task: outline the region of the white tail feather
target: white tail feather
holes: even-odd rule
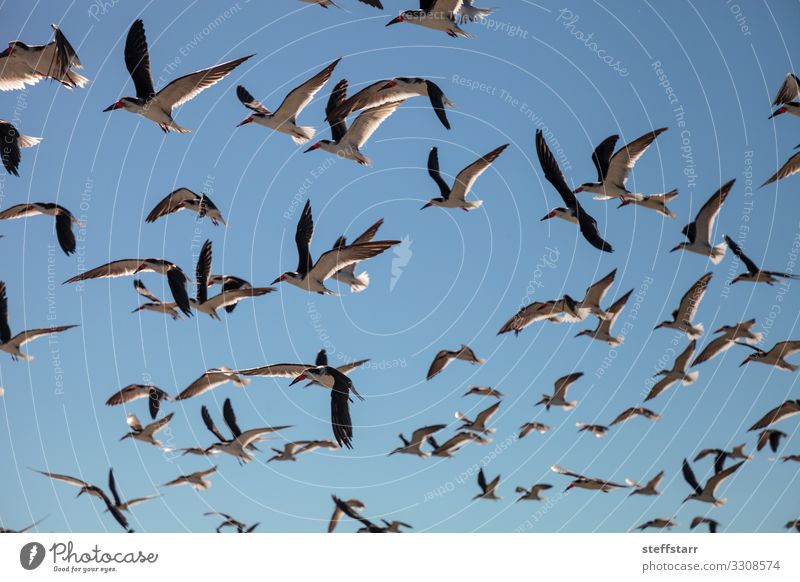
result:
[[[296,133],[291,136],[295,144],[301,145],[306,143],[311,140],[314,136],[316,132],[315,128],[307,126],[297,126],[293,129]]]

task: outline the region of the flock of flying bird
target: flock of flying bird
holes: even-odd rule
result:
[[[372,162],[360,151],[379,126],[409,98],[426,95],[439,122],[450,130],[447,109],[453,105],[438,85],[427,79],[402,77],[374,82],[348,97],[348,81],[342,78],[332,88],[325,111],[332,138],[314,141],[315,128],[298,124],[298,116],[332,78],[340,58],[291,91],[273,112],[239,84],[235,94],[250,114],[237,125],[255,124],[288,135],[296,145],[311,144],[305,151],[320,150],[366,166]],[[353,448],[355,439],[350,409],[353,399],[364,400],[348,375],[369,361],[364,359],[333,367],[323,349],[312,363],[281,363],[240,370],[210,368],[174,397],[152,384],[132,384],[109,396],[106,405],[127,407],[136,400],[147,400],[150,422],[145,424],[133,412],[127,415],[128,431],[121,437],[166,449],[156,436],[172,421],[175,411],[159,417],[162,403],[190,399],[228,383],[245,388],[253,377],[276,377],[323,388],[330,393],[332,440],[295,440],[273,449],[266,462],[297,461],[300,455],[320,449]],[[799,367],[785,359],[800,350],[800,340],[779,341],[768,349],[761,348],[762,335],[754,331],[755,319],[721,326],[713,339],[695,356],[704,327],[694,319],[712,276],[708,271],[686,291],[670,319],[657,325],[686,335],[688,343],[669,369],[661,370],[644,400],[622,411],[607,425],[577,422],[578,430],[602,438],[615,426],[638,417],[656,422],[662,415],[643,406],[675,385],[695,383],[700,373],[690,370],[734,347],[750,351],[741,364],[760,363],[793,373]],[[558,218],[575,225],[588,243],[602,252],[613,252],[596,221],[583,207],[577,194],[594,193],[597,200],[613,200],[621,206],[639,206],[671,219],[677,218],[667,205],[679,192],[645,195],[627,190],[629,173],[666,127],[649,132],[616,150],[618,135],[603,140],[592,153],[598,179],[571,189],[540,130],[535,133],[535,148],[544,175],[565,204],[552,209],[541,220]],[[193,279],[175,263],[161,258],[120,259],[80,273],[64,283],[156,273],[166,276],[172,301],[157,299],[137,277],[133,282],[135,291],[146,300],[133,311],[153,311],[180,321],[198,311],[220,321],[219,309],[231,314],[239,302],[276,292],[276,287],[255,285],[235,275],[214,274],[212,244],[208,239],[199,253]],[[222,80],[253,54],[179,77],[157,91],[153,83],[144,23],[137,19],[128,31],[123,57],[137,94],[120,98],[104,111],[125,110],[155,122],[164,132],[190,133],[173,119],[172,111]],[[310,201],[304,206],[296,227],[297,269],[277,276],[272,285],[284,282],[307,292],[325,295],[339,294],[327,285],[337,281],[357,294],[370,285],[367,272],[355,273],[358,263],[377,257],[401,241],[375,239],[384,221],[380,220],[350,242],[343,235],[315,259],[310,250],[314,227]],[[576,334],[617,347],[625,340],[612,332],[633,291],[626,292],[605,308],[605,299],[616,278],[616,269],[587,288],[582,299],[565,296],[524,306],[497,331],[517,335],[535,322],[572,323],[595,317],[597,325]],[[53,24],[54,40],[43,46],[14,41],[0,55],[0,91],[18,90],[48,78],[70,89],[86,87],[90,80],[76,72],[83,65],[61,30]],[[721,242],[714,241],[714,223],[735,183],[732,179],[712,195],[682,232],[686,239],[670,250],[693,252],[719,265],[729,248],[747,270],[731,281],[776,284],[800,276],[762,269],[726,234]],[[451,457],[469,443],[491,443],[491,421],[501,406],[503,394],[490,386],[470,386],[465,394],[496,400],[472,419],[457,411],[455,433],[440,443],[435,435],[449,427],[444,423],[417,428],[390,453],[421,457]],[[243,465],[264,452],[257,446],[292,428],[284,425],[240,429],[230,398],[225,400],[222,417],[231,437],[219,430],[205,404],[200,409],[202,421],[215,440],[209,445],[172,449],[177,453],[211,458],[226,453]],[[507,149],[504,143],[460,171],[451,186],[441,177],[437,147],[431,148],[426,167],[440,194],[422,206],[471,211],[481,207],[481,201],[466,199],[478,178]],[[486,17],[492,10],[474,7],[472,0],[421,0],[419,10],[405,10],[387,24],[411,23],[459,37],[473,37],[458,25]],[[696,500],[716,507],[726,502],[717,496],[717,488],[753,457],[743,452],[747,443],[728,449],[703,449],[692,461],[714,458],[713,473],[702,485],[687,458],[680,469],[690,491],[685,501]],[[109,514],[127,531],[132,531],[126,515],[134,506],[160,497],[155,494],[122,501],[111,469],[108,475],[108,490],[75,477],[44,471],[36,472],[101,500]],[[54,218],[59,247],[69,256],[77,250],[73,226],[81,224],[69,210],[55,203],[26,203],[0,210],[0,221],[46,214]],[[187,209],[215,224],[227,224],[220,210],[208,196],[181,187],[162,199],[145,218],[148,223]],[[627,488],[631,495],[656,496],[666,472],[662,470],[643,484],[627,479],[621,484],[552,465],[552,471],[569,479],[565,491],[576,488],[605,492]],[[11,336],[6,284],[0,281],[0,349],[16,360],[32,360],[21,348],[31,340],[77,327],[70,325],[27,330]],[[787,400],[764,414],[748,430],[758,432],[755,449],[777,451],[786,433],[772,426],[800,412],[800,400]],[[366,505],[358,499],[344,500],[333,494],[333,511],[327,531],[332,532],[345,515],[361,524],[360,532],[399,532],[412,526],[400,521],[373,521],[362,515]],[[21,135],[11,123],[0,120],[0,153],[7,173],[18,176],[22,148],[36,146],[42,139]],[[771,118],[785,113],[800,116],[800,79],[790,73],[777,93]],[[578,401],[568,399],[568,391],[584,374],[574,371],[554,381],[554,390],[535,404],[572,410]],[[454,362],[485,363],[466,345],[436,353],[426,376],[429,381]],[[209,489],[216,465],[165,482],[162,487],[189,485],[199,491]],[[482,466],[477,476],[478,499],[499,500],[500,475],[489,481]],[[216,529],[250,533],[257,528],[220,511],[204,513],[223,519]],[[551,483],[515,487],[519,501],[542,501]],[[800,171],[799,152],[763,184],[769,184]],[[551,430],[548,425],[533,420],[522,425],[516,438]],[[668,529],[677,525],[672,518],[656,517],[636,529]],[[693,518],[691,529],[704,524],[713,534],[721,524],[705,514]],[[331,0],[300,0],[325,7],[338,6]],[[783,462],[800,462],[800,453],[779,457]],[[792,519],[785,527],[800,530],[800,520]],[[380,0],[359,0],[381,10]],[[208,288],[216,286],[221,290],[212,297]]]

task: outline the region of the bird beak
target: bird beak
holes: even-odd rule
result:
[[[540,221],[544,221],[555,217],[556,215],[556,213],[554,212],[550,212],[541,219],[540,220]]]
[[[680,250],[680,245],[678,245],[671,249],[670,252],[674,252]]]
[[[724,329],[725,328],[721,327],[720,328],[714,331],[713,334],[715,334],[720,333],[724,331]]]
[[[782,107],[781,107],[768,117],[768,119],[771,119],[777,116],[786,112],[786,109]]]
[[[387,24],[386,25],[387,27],[391,25],[404,22],[404,20],[403,16],[398,16],[392,20]]]
[[[272,282],[271,285],[275,285],[276,284],[284,281],[285,279],[285,275],[281,275]]]
[[[427,202],[427,203],[423,205],[420,209],[421,210],[423,210],[427,208],[432,206],[432,204],[431,202]]]
[[[579,193],[583,192],[583,187],[581,186],[574,190],[574,193]]]
[[[623,199],[619,205],[618,208],[623,208],[621,207],[626,206],[631,203],[630,202],[629,200]]]
[[[382,87],[378,90],[381,91],[386,90],[395,87],[398,83],[394,80],[392,80],[388,82]]]
[[[748,363],[749,359],[749,357],[742,361],[742,363],[738,366],[741,367]]]
[[[122,101],[118,101],[110,106],[103,110],[103,112],[109,112],[123,107]]]
[[[238,124],[237,125],[236,127],[240,127],[246,124],[253,122],[253,118],[252,116],[247,118]]]
[[[316,150],[320,147],[319,143],[316,143],[310,147],[306,150],[303,152],[306,153]]]
[[[294,379],[290,384],[290,386],[291,386],[306,379],[308,377],[304,374],[306,373],[302,373]]]

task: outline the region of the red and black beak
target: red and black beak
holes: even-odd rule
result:
[[[290,384],[290,386],[307,379],[306,373],[302,373],[294,379]]]
[[[387,27],[391,25],[404,22],[404,19],[402,15],[395,18],[385,25],[387,26]]]
[[[109,112],[114,110],[119,109],[124,107],[122,101],[118,101],[110,106],[103,110],[103,112]]]

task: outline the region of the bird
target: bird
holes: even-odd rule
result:
[[[601,304],[607,293],[614,281],[617,272],[616,268],[608,274],[587,288],[583,300],[575,302],[574,312],[581,321],[591,314],[601,319],[607,319],[610,315],[606,310],[602,309]]]
[[[768,350],[764,350],[756,346],[745,343],[735,342],[738,344],[749,348],[755,351],[743,360],[740,367],[748,363],[760,363],[772,366],[782,371],[793,372],[798,369],[798,365],[788,362],[786,358],[800,351],[800,340],[787,340],[775,344]]]
[[[530,489],[520,486],[515,487],[515,493],[523,494],[517,500],[517,502],[522,501],[545,501],[547,498],[540,496],[541,492],[551,489],[553,485],[542,483],[539,483],[532,485]]]
[[[87,280],[103,278],[112,278],[135,275],[141,272],[154,272],[166,276],[174,300],[179,309],[187,316],[191,317],[192,313],[188,294],[186,286],[190,281],[182,269],[175,264],[164,259],[150,258],[146,259],[124,259],[111,262],[81,273],[63,282],[64,285]]]
[[[311,4],[316,4],[324,8],[328,8],[330,6],[334,6],[340,8],[333,0],[301,0],[299,1]],[[380,0],[359,0],[359,2],[366,4],[375,8],[383,10],[383,6]]]
[[[73,224],[83,229],[82,224],[69,210],[55,203],[47,203],[38,202],[33,203],[13,205],[0,213],[0,220],[10,220],[39,215],[46,215],[54,217],[57,238],[62,251],[68,256],[76,252],[76,239],[72,229]]]
[[[655,518],[644,523],[635,528],[640,531],[643,531],[649,528],[657,529],[661,530],[666,529],[672,529],[673,527],[677,527],[678,524],[673,520],[665,518]]]
[[[492,434],[496,432],[496,429],[485,426],[497,412],[501,403],[499,401],[479,413],[473,421],[460,412],[455,412],[455,418],[463,422],[457,429],[478,433],[485,434]]]
[[[363,509],[364,504],[357,500],[351,500],[346,502],[334,495],[332,496],[336,509],[329,525],[329,534],[335,528],[342,516],[345,515],[361,523],[364,527],[358,530],[358,533],[387,533],[387,527],[378,525],[364,517],[357,511],[359,507]]]
[[[195,97],[203,91],[219,82],[238,66],[254,55],[250,55],[194,72],[177,78],[156,92],[152,78],[149,51],[143,21],[137,18],[132,24],[127,35],[125,47],[125,63],[136,90],[136,97],[125,96],[121,98],[103,111],[107,112],[122,109],[142,116],[154,122],[166,133],[172,131],[185,134],[192,132],[174,122],[172,115],[173,108],[178,107]]]
[[[223,451],[214,446],[217,444],[230,443],[242,434],[229,397],[224,401],[223,408],[223,419],[232,435],[231,439],[224,437],[219,429],[214,422],[208,409],[205,405],[201,406],[201,417],[206,428],[209,432],[217,438],[217,442],[202,450],[202,456],[210,456]],[[246,445],[243,448],[254,451],[259,451],[255,444],[251,442]],[[184,449],[184,455],[189,451]]]
[[[0,158],[7,172],[12,175],[19,177],[19,166],[21,162],[21,148],[28,148],[36,146],[41,142],[42,138],[29,136],[21,134],[13,124],[0,118]]]
[[[734,325],[726,325],[719,328],[713,333],[722,335],[716,338],[709,343],[691,364],[692,367],[705,362],[713,358],[727,350],[735,344],[737,339],[743,339],[746,343],[753,344],[760,343],[763,335],[759,332],[750,331],[755,324],[755,319],[751,319]]]
[[[644,485],[630,480],[626,480],[626,483],[634,488],[630,495],[659,496],[663,493],[657,490],[664,476],[664,471],[662,470],[654,477]]]
[[[199,253],[196,268],[196,298],[189,300],[192,307],[199,311],[208,314],[212,319],[221,320],[216,310],[224,307],[237,304],[245,299],[262,296],[274,292],[276,288],[270,287],[262,287],[258,288],[250,286],[233,289],[226,291],[223,285],[223,290],[217,295],[213,297],[208,297],[208,283],[211,275],[212,255],[212,244],[210,240],[206,240]]]
[[[204,393],[228,382],[232,383],[236,386],[242,388],[248,386],[250,379],[240,377],[237,372],[226,367],[219,368],[212,368],[206,371],[186,388],[176,396],[175,400],[179,401],[198,396]]]
[[[717,533],[717,530],[720,524],[717,521],[706,517],[698,516],[693,518],[689,529],[695,529],[698,525],[702,524],[706,524],[708,527],[709,533]]]
[[[263,435],[288,429],[293,427],[288,425],[272,427],[262,427],[243,431],[239,430],[233,410],[230,404],[230,399],[226,399],[223,413],[227,424],[231,430],[233,435],[232,439],[214,443],[209,448],[210,450],[228,454],[236,458],[241,463],[248,463],[254,458],[249,450],[254,443],[263,440]]]
[[[504,144],[486,154],[459,172],[456,176],[452,187],[448,186],[442,177],[439,169],[438,148],[434,147],[430,150],[428,161],[428,172],[430,176],[436,183],[442,196],[433,198],[423,205],[421,209],[425,209],[434,206],[443,208],[460,209],[467,211],[475,210],[483,204],[482,200],[469,201],[465,199],[472,189],[477,180],[509,145]]]
[[[18,530],[15,530],[3,527],[0,526],[0,534],[15,533],[25,533],[31,530],[35,527],[40,523],[45,520],[47,516],[42,518],[27,526]]]
[[[10,354],[14,361],[22,360],[27,362],[35,359],[28,354],[21,352],[21,348],[30,342],[41,337],[48,336],[52,334],[63,332],[78,326],[76,325],[54,326],[55,327],[34,329],[23,331],[12,337],[8,316],[8,303],[5,282],[0,281],[0,350]]]
[[[795,519],[790,521],[785,524],[785,529],[794,529],[800,532],[800,519]]]
[[[567,184],[566,180],[555,158],[552,154],[546,142],[541,129],[536,129],[536,151],[545,177],[558,192],[562,198],[567,208],[558,208],[545,216],[542,220],[556,217],[563,218],[571,222],[577,223],[584,238],[594,247],[605,252],[613,252],[613,247],[601,237],[596,220],[583,209],[572,190]]]
[[[352,293],[356,293],[364,291],[368,286],[370,281],[368,273],[365,271],[356,276],[355,270],[357,262],[349,265],[335,272],[331,277],[341,283],[349,286]],[[354,240],[352,244],[355,245],[371,242],[384,222],[380,219]],[[332,250],[337,250],[347,247],[347,238],[342,234],[334,243]]]
[[[621,484],[601,479],[587,477],[563,468],[557,465],[552,465],[551,470],[556,473],[566,475],[574,479],[567,486],[564,491],[565,492],[573,488],[580,488],[590,490],[598,490],[607,493],[615,489],[626,488],[631,487],[626,484]]]
[[[696,346],[696,340],[692,340],[687,346],[675,359],[672,368],[669,370],[662,369],[655,373],[654,377],[663,376],[660,380],[654,384],[645,399],[647,401],[655,398],[674,384],[680,381],[685,387],[695,382],[699,376],[699,372],[687,372],[691,358],[694,353]]]
[[[413,455],[423,458],[431,456],[430,452],[421,450],[421,447],[428,441],[428,437],[434,434],[447,426],[446,424],[437,424],[419,428],[413,432],[410,440],[405,438],[402,433],[398,435],[404,445],[394,449],[387,455],[400,454],[406,454]]]
[[[321,149],[340,158],[355,161],[360,165],[371,166],[373,162],[359,151],[382,123],[402,104],[403,100],[390,101],[372,108],[366,109],[358,115],[349,129],[345,118],[335,114],[344,101],[348,86],[347,79],[342,79],[337,84],[330,95],[326,110],[326,114],[331,130],[331,139],[320,140],[306,149],[304,153]]]
[[[682,471],[684,478],[694,491],[683,501],[695,500],[713,504],[715,506],[722,506],[727,500],[716,498],[716,490],[721,483],[736,472],[746,461],[741,461],[720,472],[718,472],[708,479],[704,487],[700,486],[691,467],[686,459],[683,460]]]
[[[84,88],[90,80],[73,70],[82,68],[81,62],[74,49],[58,26],[51,24],[54,34],[54,40],[45,45],[31,45],[19,40],[10,41],[7,48],[0,55],[0,91],[20,90],[36,84],[43,79],[51,79],[70,89],[77,87]]]
[[[520,433],[518,438],[523,438],[530,433],[535,431],[544,434],[550,430],[550,426],[542,423],[536,422],[525,422],[520,428]]]
[[[800,152],[797,152],[788,158],[781,168],[760,186],[763,187],[793,175],[800,171]],[[796,150],[800,146],[796,146]]]
[[[724,470],[726,458],[741,458],[749,461],[751,457],[744,454],[734,457],[733,453],[730,453],[722,449],[714,448],[709,449],[703,449],[694,457],[694,463],[708,456],[714,456],[714,473]],[[743,450],[744,445],[741,446]]]
[[[459,450],[468,443],[473,442],[480,444],[488,444],[491,440],[477,433],[471,432],[461,431],[446,441],[439,445],[433,436],[429,436],[427,440],[433,448],[431,456],[448,458],[453,456]]]
[[[481,365],[485,363],[484,359],[477,357],[473,350],[465,344],[461,344],[460,348],[455,350],[442,350],[437,353],[432,362],[426,375],[426,379],[430,380],[435,376],[439,374],[453,361],[458,360],[465,361],[474,365]]]
[[[340,448],[338,444],[330,440],[317,440],[313,441],[297,441],[285,443],[283,450],[273,448],[272,451],[277,453],[266,462],[277,461],[297,461],[297,455],[310,452],[320,448],[326,448],[334,450]]]
[[[179,321],[184,319],[175,302],[163,302],[150,292],[140,279],[134,279],[133,284],[137,293],[148,300],[132,311],[133,314],[142,311],[151,311],[170,316],[174,321]]]
[[[800,102],[797,101],[800,99],[800,80],[794,73],[788,73],[785,78],[774,99],[772,105],[777,108],[767,119],[771,119],[779,115],[786,113],[790,113],[791,115],[800,116]]]
[[[785,463],[791,461],[800,463],[800,454],[791,454],[793,455],[788,455],[782,456],[778,459]]]
[[[113,472],[113,468],[110,467],[108,481],[109,489],[112,495],[113,501],[113,505],[119,512],[126,511],[130,512],[130,508],[145,502],[159,497],[158,495],[144,496],[145,497],[136,498],[123,502],[118,492]],[[109,512],[112,510],[108,507],[104,512]]]
[[[622,147],[613,154],[619,135],[613,135],[607,138],[597,146],[592,155],[592,159],[598,174],[597,181],[584,183],[575,189],[575,193],[588,192],[598,194],[594,198],[598,200],[608,200],[614,198],[623,199],[642,199],[643,195],[627,191],[627,181],[630,173],[636,163],[644,154],[653,142],[662,133],[668,128],[659,128],[640,137]]]
[[[576,426],[579,428],[578,432],[589,432],[593,434],[596,438],[601,438],[605,436],[609,429],[609,427],[601,425],[595,424],[588,424],[581,422],[576,422]]]
[[[297,270],[293,272],[285,272],[273,281],[273,285],[282,282],[286,282],[305,291],[326,295],[339,295],[336,291],[328,289],[325,285],[325,281],[343,268],[361,261],[377,256],[401,241],[394,240],[361,242],[348,245],[325,252],[314,263],[310,251],[310,244],[313,237],[314,226],[310,200],[305,205],[297,225],[295,238],[299,259]]]
[[[768,412],[751,426],[747,431],[754,431],[763,429],[780,421],[795,415],[800,414],[800,399],[796,400],[788,400]]]
[[[253,286],[249,281],[233,275],[216,275],[212,274],[208,280],[208,286],[220,285],[223,291],[228,291],[241,289],[252,288]],[[226,313],[231,314],[235,309],[237,304],[231,304],[224,307]]]
[[[503,393],[490,387],[476,386],[469,386],[467,392],[464,393],[463,396],[476,395],[481,396],[492,397],[500,400],[504,395]]]
[[[625,410],[616,417],[609,425],[612,426],[622,423],[637,416],[641,416],[650,421],[656,421],[660,419],[660,415],[646,408],[640,406],[638,407],[631,407]]]
[[[160,388],[151,384],[130,384],[110,396],[106,402],[106,406],[115,406],[125,404],[143,398],[148,398],[149,410],[152,420],[157,417],[160,407],[161,401],[172,401],[173,399],[170,395]]]
[[[210,469],[199,471],[185,475],[182,475],[170,481],[158,486],[161,487],[177,486],[185,484],[191,485],[196,491],[204,491],[209,489],[212,484],[207,478],[216,473],[217,471],[217,467],[213,465]]]
[[[742,261],[748,272],[737,275],[730,283],[733,284],[742,281],[757,283],[762,282],[771,286],[777,283],[783,283],[788,279],[794,280],[800,279],[800,275],[773,271],[768,271],[760,269],[751,259],[746,256],[738,244],[725,234],[725,240],[731,251]]]
[[[234,518],[229,514],[221,512],[212,511],[203,513],[204,516],[218,516],[223,518],[223,521],[215,529],[216,533],[220,533],[224,528],[229,527],[235,529],[239,533],[252,533],[260,524],[258,522],[252,525],[248,525]]]
[[[446,107],[455,107],[454,103],[448,98],[437,84],[427,79],[416,77],[398,77],[393,79],[381,80],[370,84],[344,100],[331,113],[336,119],[345,119],[353,113],[360,110],[368,109],[391,102],[408,99],[419,96],[427,96],[436,115],[443,126],[447,129],[452,129],[446,114]]]
[[[759,433],[756,448],[757,452],[768,446],[773,452],[777,452],[781,439],[788,438],[788,435],[782,431],[771,429],[766,429]]]
[[[670,252],[682,250],[691,252],[708,257],[713,264],[720,264],[725,254],[725,244],[713,246],[711,239],[714,229],[714,224],[729,193],[736,180],[734,179],[722,185],[708,200],[698,212],[694,221],[686,225],[681,231],[689,241],[682,242],[672,248]]]
[[[196,212],[199,218],[208,217],[215,227],[220,223],[228,226],[219,209],[205,192],[199,195],[189,189],[182,187],[175,190],[162,199],[150,212],[144,221],[147,223],[153,223],[160,218],[185,210]]]
[[[631,289],[611,305],[611,307],[605,312],[607,317],[598,319],[597,327],[593,330],[589,329],[580,331],[575,337],[586,336],[592,339],[602,341],[613,347],[621,345],[624,340],[624,336],[613,336],[611,332],[613,326],[623,310],[634,289]]]
[[[405,10],[385,25],[388,26],[404,22],[443,32],[454,38],[474,38],[474,36],[461,28],[458,23],[464,4],[464,0],[420,0],[419,9]],[[476,13],[474,7],[470,4],[471,11],[465,13],[466,20],[473,20]]]
[[[128,414],[127,419],[127,423],[131,430],[122,437],[120,441],[130,438],[144,442],[160,448],[164,448],[163,444],[155,438],[156,434],[167,426],[174,416],[174,412],[145,426],[144,427],[135,414]]]
[[[327,532],[329,533],[333,533],[341,519],[345,514],[340,507],[340,504],[335,496],[332,496],[335,503],[335,509],[330,519]],[[357,499],[353,498],[345,501],[340,500],[342,505],[347,506],[352,512],[362,511],[367,507],[364,503]]]
[[[497,333],[499,335],[513,331],[516,337],[525,328],[536,322],[545,320],[554,323],[581,319],[577,304],[570,296],[565,294],[561,299],[543,302],[537,301],[523,307],[510,319],[503,325]]]
[[[500,474],[488,483],[482,467],[478,474],[477,480],[482,492],[474,497],[472,501],[479,499],[497,500],[502,499],[496,495],[496,488],[498,487],[500,480]]]
[[[290,386],[306,379],[312,380],[320,384],[332,382],[331,393],[331,424],[334,436],[339,446],[343,446],[352,450],[353,429],[349,406],[350,392],[354,390],[353,384],[347,375],[330,366],[325,365],[306,369],[291,382]]]
[[[659,329],[664,328],[673,329],[685,333],[689,338],[693,340],[702,336],[704,332],[704,328],[703,323],[693,324],[693,321],[702,300],[706,292],[713,273],[709,272],[699,278],[682,297],[677,309],[672,312],[672,320],[659,323],[654,329]]]
[[[237,86],[236,93],[240,102],[253,112],[236,126],[238,127],[252,123],[289,135],[295,144],[302,145],[311,140],[315,134],[315,128],[297,125],[297,117],[311,102],[328,81],[341,59],[336,59],[321,71],[288,93],[275,112],[271,112],[259,101],[242,85]]]
[[[555,382],[553,395],[543,394],[543,398],[536,405],[544,404],[547,410],[552,406],[559,406],[569,411],[577,405],[577,401],[566,401],[569,386],[584,375],[583,372],[575,372],[559,378]]]
[[[305,364],[287,363],[271,364],[259,367],[239,370],[238,373],[245,376],[281,377],[294,379],[301,374],[307,369],[322,365],[328,365],[328,361],[326,352],[323,348],[318,355],[315,364]],[[338,371],[344,374],[349,374],[362,366],[370,360],[362,359],[336,367]],[[333,388],[333,376],[323,376],[319,379],[325,384],[317,384],[317,380],[312,380],[308,383],[328,388]],[[361,400],[364,399],[354,390],[354,395]]]

